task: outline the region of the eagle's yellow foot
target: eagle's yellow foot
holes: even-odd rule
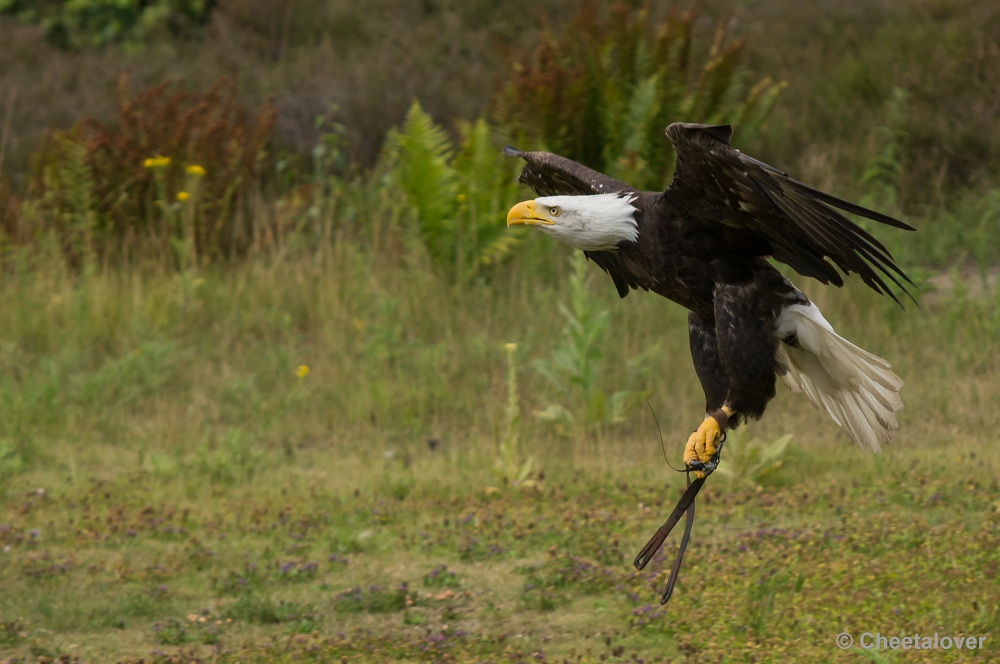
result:
[[[686,444],[683,459],[685,464],[689,466],[695,461],[699,461],[703,464],[708,463],[716,451],[718,441],[721,437],[722,431],[718,422],[713,416],[707,416],[697,430],[691,434]]]

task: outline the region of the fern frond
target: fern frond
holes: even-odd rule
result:
[[[788,84],[784,81],[775,83],[770,77],[766,77],[753,86],[742,103],[738,106],[736,116],[733,120],[735,136],[733,141],[744,144],[757,136],[761,127],[771,111],[780,93]]]
[[[414,101],[408,113],[402,130],[396,138],[395,171],[396,179],[418,216],[421,231],[433,260],[440,265],[447,265],[454,258],[455,242],[455,225],[454,220],[456,189],[456,176],[449,164],[453,151],[451,142],[444,130],[439,126],[423,111],[418,101]]]
[[[503,158],[490,126],[481,118],[475,124],[461,126],[464,139],[462,147],[454,162],[454,168],[459,180],[460,204],[457,222],[460,226],[463,254],[466,258],[465,276],[472,279],[481,268],[500,263],[524,234],[510,231],[502,221],[506,212],[519,198],[511,160]]]
[[[87,159],[87,148],[80,142],[67,137],[62,140],[62,148],[64,159],[60,165],[60,179],[63,189],[63,196],[71,211],[79,218],[85,218],[93,208],[94,184],[90,168]]]
[[[752,124],[741,136],[752,137],[773,104],[782,85],[744,86],[745,73],[741,66],[743,42],[729,38],[725,21],[719,23],[706,58],[699,64],[692,59],[694,33],[695,11],[671,12],[665,20],[654,22],[653,12],[616,2],[606,21],[598,18],[589,2],[561,36],[546,32],[533,56],[526,53],[511,59],[510,82],[498,112],[515,133],[521,132],[532,147],[548,149],[622,179],[641,189],[661,189],[669,178],[673,162],[672,148],[663,135],[663,127],[674,121],[729,123],[744,119]]]

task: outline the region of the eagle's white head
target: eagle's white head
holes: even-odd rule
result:
[[[593,251],[615,249],[622,242],[635,242],[638,236],[638,227],[635,218],[636,208],[631,204],[634,199],[634,195],[601,194],[595,195],[561,196],[546,196],[519,203],[510,210],[507,217],[507,225],[530,225],[577,249]]]

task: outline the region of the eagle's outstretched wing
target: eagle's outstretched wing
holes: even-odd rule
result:
[[[523,158],[527,163],[517,180],[534,190],[538,196],[569,195],[585,195],[632,192],[637,191],[628,185],[571,160],[548,152],[525,152],[508,145],[502,149],[505,155]]]
[[[674,176],[663,197],[675,212],[697,222],[732,233],[733,237],[746,238],[747,233],[765,240],[770,246],[770,255],[804,275],[815,278],[825,284],[843,285],[843,279],[826,259],[831,259],[845,274],[858,273],[868,286],[899,301],[884,280],[884,275],[908,294],[900,279],[913,283],[895,263],[890,253],[877,239],[839,212],[835,208],[906,230],[914,228],[891,217],[835,197],[796,181],[786,174],[740,152],[729,145],[732,127],[673,123],[665,131],[674,145],[677,157]],[[734,253],[741,253],[738,246],[733,246]]]

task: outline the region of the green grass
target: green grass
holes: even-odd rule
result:
[[[360,493],[342,497],[344,461],[318,451],[300,468],[268,471],[263,482],[220,489],[206,481],[203,496],[189,497],[183,478],[158,479],[141,470],[77,487],[52,480],[45,495],[20,493],[9,499],[0,570],[3,585],[4,655],[78,655],[88,662],[178,651],[229,661],[283,661],[297,658],[435,661],[448,651],[459,661],[518,659],[541,651],[547,658],[628,659],[633,651],[646,660],[689,656],[712,661],[788,661],[849,660],[832,642],[837,632],[946,633],[997,636],[998,557],[996,459],[987,451],[942,460],[939,450],[914,444],[878,459],[820,443],[799,448],[774,482],[759,491],[714,481],[703,496],[695,539],[673,602],[665,611],[656,604],[669,564],[670,547],[640,574],[628,562],[676,499],[681,481],[661,470],[619,470],[604,477],[553,463],[547,467],[545,491],[482,492],[483,473],[475,469],[456,472],[453,462],[429,453],[410,465],[418,480],[412,493],[401,501],[379,489],[379,476],[407,474],[395,461],[374,462],[367,473],[353,473]],[[443,564],[457,574],[448,584],[424,583]],[[978,660],[996,660],[990,648]]]
[[[150,270],[64,272],[57,261],[26,256],[3,278],[0,315],[0,658],[79,656],[82,662],[184,656],[217,661],[444,661],[525,661],[537,653],[552,661],[648,660],[741,661],[837,661],[863,658],[833,645],[840,630],[991,635],[977,660],[991,661],[998,626],[997,455],[994,432],[1000,421],[1000,305],[994,290],[970,287],[926,296],[906,313],[854,283],[842,292],[803,284],[842,334],[891,361],[906,382],[900,432],[884,456],[857,452],[829,419],[784,390],[743,439],[795,435],[778,469],[750,484],[747,471],[710,480],[676,597],[665,612],[657,606],[672,548],[640,574],[629,561],[676,501],[683,479],[664,467],[652,419],[644,409],[563,435],[533,413],[560,396],[531,365],[559,348],[564,320],[557,305],[572,298],[565,255],[536,237],[490,280],[459,286],[427,269],[427,257],[407,233],[388,226],[378,238],[340,239],[297,254],[294,243],[241,265],[178,275]],[[593,367],[593,388],[608,394],[623,385],[650,392],[673,461],[704,408],[687,351],[685,313],[651,294],[618,300],[608,280],[596,272],[589,294],[611,319]],[[493,471],[506,438],[532,459],[532,488],[514,489]],[[507,342],[516,342],[518,418],[510,419]],[[658,344],[645,372],[631,373],[627,360]],[[936,661],[937,653],[896,653],[907,661]]]

